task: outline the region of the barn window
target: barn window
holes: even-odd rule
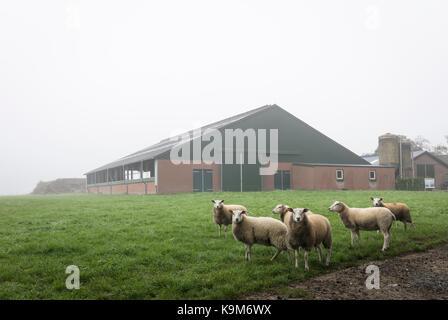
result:
[[[374,170],[370,171],[369,172],[369,180],[374,181],[376,180],[376,171]]]
[[[336,170],[336,180],[341,181],[345,178],[344,177],[343,170]]]
[[[432,164],[417,164],[417,177],[428,178],[435,178],[434,165]]]
[[[435,174],[434,165],[430,164],[427,164],[426,167],[426,178],[435,178]]]

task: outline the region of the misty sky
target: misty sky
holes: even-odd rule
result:
[[[33,1],[1,0],[0,9],[0,194],[30,193],[37,182],[66,177],[83,177],[83,173],[152,144],[166,137],[267,104],[277,104],[359,155],[376,149],[379,135],[389,132],[415,137],[422,135],[433,144],[444,143],[443,136],[448,134],[448,2],[427,0],[349,1],[210,1],[94,1]]]

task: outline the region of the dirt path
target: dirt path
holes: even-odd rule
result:
[[[254,295],[245,297],[245,299],[316,299],[321,300],[334,299],[355,299],[359,300],[382,299],[448,299],[448,245],[421,253],[413,253],[380,261],[372,261],[363,265],[342,270],[300,282],[294,282],[283,288],[269,292],[264,292]],[[368,276],[365,272],[366,267],[371,264],[379,266],[380,272],[380,289],[368,290],[364,284]]]

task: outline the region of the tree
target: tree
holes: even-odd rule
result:
[[[433,147],[431,152],[437,155],[443,155],[448,154],[448,146],[443,145],[439,144],[439,145]]]
[[[448,153],[448,135],[443,136],[445,137],[446,141],[446,145],[440,144],[433,147],[432,152],[437,155],[447,155]]]
[[[411,142],[411,150],[414,151],[421,151],[419,150],[427,151],[431,151],[431,146],[429,140],[420,135],[415,138],[415,140],[409,139]]]

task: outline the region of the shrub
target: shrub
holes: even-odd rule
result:
[[[398,190],[419,191],[424,191],[425,189],[425,185],[424,178],[419,177],[417,178],[410,178],[398,179],[396,183],[396,189]]]

